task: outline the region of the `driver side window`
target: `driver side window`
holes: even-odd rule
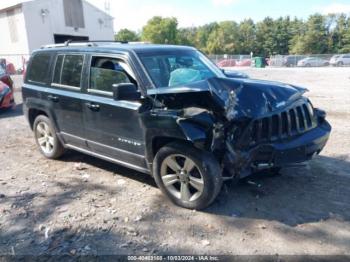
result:
[[[115,58],[106,57],[94,56],[91,61],[90,76],[90,81],[89,92],[98,93],[103,95],[107,95],[111,96],[113,93],[113,85],[116,84],[128,83],[132,83],[136,84],[136,79],[132,76],[132,72],[129,66],[123,61],[119,59]]]

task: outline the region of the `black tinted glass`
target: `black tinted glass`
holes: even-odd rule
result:
[[[59,84],[76,87],[80,87],[81,75],[83,66],[83,62],[84,58],[83,55],[65,55],[64,59],[61,78],[61,83]]]
[[[60,83],[60,77],[62,65],[63,59],[64,56],[62,55],[58,55],[57,58],[55,66],[54,74],[53,83]]]
[[[50,64],[50,60],[51,56],[50,54],[36,54],[32,59],[27,75],[27,81],[31,82],[42,83],[46,83],[47,81],[48,72]]]

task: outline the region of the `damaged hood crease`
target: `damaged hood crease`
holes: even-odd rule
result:
[[[216,111],[221,109],[224,113],[227,120],[231,120],[239,118],[255,118],[284,108],[297,100],[307,91],[306,89],[282,83],[258,80],[244,79],[212,78],[206,80],[195,82],[184,86],[154,89],[148,91],[148,95],[153,96],[164,103],[168,108],[180,108],[198,106],[212,111]]]

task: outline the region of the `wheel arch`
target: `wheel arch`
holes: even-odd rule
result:
[[[149,135],[146,141],[149,141],[146,146],[146,156],[148,163],[152,163],[155,156],[160,149],[168,144],[175,142],[193,146],[199,149],[205,150],[207,149],[208,139],[209,139],[205,131],[200,129],[194,124],[190,124],[185,127],[180,128],[175,132],[167,134],[160,133],[156,134]]]
[[[193,117],[188,118],[171,118],[165,119],[168,121],[148,121],[146,127],[145,131],[146,151],[146,156],[147,162],[151,165],[159,149],[170,143],[176,142],[185,144],[193,146],[196,148],[204,150],[209,150],[212,138],[212,134],[211,130],[213,123],[206,119],[205,120],[201,119],[196,119]]]
[[[51,121],[54,129],[55,129],[55,133],[59,131],[54,112],[51,106],[48,102],[41,99],[33,98],[28,98],[24,103],[24,112],[26,116],[29,123],[31,129],[33,130],[34,126],[33,125],[36,117],[40,115],[44,115],[48,117]]]
[[[45,110],[34,108],[29,108],[28,111],[28,119],[30,127],[33,131],[34,127],[34,122],[36,118],[40,115],[45,115],[43,116],[49,117],[47,113],[47,112],[43,111]]]

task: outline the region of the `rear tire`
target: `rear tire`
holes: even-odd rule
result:
[[[65,150],[58,138],[51,122],[49,118],[43,115],[39,115],[34,122],[33,129],[35,137],[35,140],[38,146],[41,153],[47,158],[52,159],[56,159],[63,155]]]
[[[162,192],[175,204],[185,208],[199,210],[208,207],[215,199],[220,191],[222,184],[222,177],[220,165],[211,153],[200,150],[192,146],[180,143],[172,143],[160,149],[155,157],[153,165],[153,172],[156,183]]]

